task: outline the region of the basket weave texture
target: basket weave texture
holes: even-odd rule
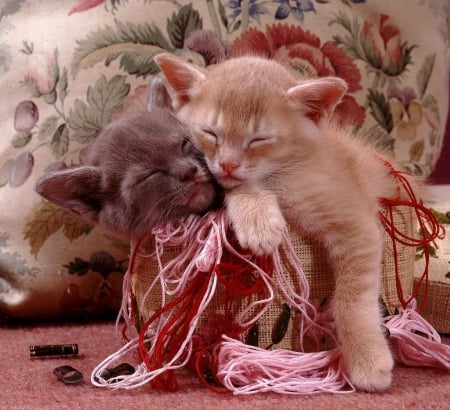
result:
[[[325,312],[329,307],[334,289],[334,276],[328,261],[327,253],[321,244],[311,239],[298,236],[295,232],[291,231],[290,238],[296,254],[300,260],[310,288],[310,302],[314,304],[319,312]],[[138,309],[137,326],[151,316],[152,313],[162,307],[161,289],[157,286],[146,298],[146,293],[158,272],[159,268],[156,258],[151,255],[154,245],[151,238],[138,250],[132,274],[132,289],[135,305]],[[390,315],[402,309],[397,293],[392,242],[391,238],[386,233],[385,238],[384,258],[381,262],[382,267],[381,284],[381,296]],[[286,302],[281,294],[277,293],[274,301],[258,322],[258,346],[265,348],[272,344],[272,333],[275,324],[286,306]],[[412,288],[413,280],[415,249],[397,243],[397,258],[399,278],[405,297],[409,294]],[[283,339],[273,347],[295,350],[300,350],[298,333],[299,329],[300,313],[296,311],[291,311],[288,328]],[[202,316],[198,326],[198,332],[205,326],[211,313],[224,314],[225,294],[224,287],[219,284],[213,299]],[[410,236],[414,235],[415,221],[411,209],[401,207],[394,210],[394,221],[397,228]],[[286,256],[284,246],[280,246],[280,253],[283,264],[283,272],[295,290],[299,292],[299,284],[296,273]],[[313,347],[306,339],[303,350],[322,350],[334,347],[325,336],[318,346],[316,342]],[[163,265],[174,258],[182,249],[178,246],[164,248]],[[240,308],[238,303],[235,307],[237,315]],[[243,300],[242,307],[247,304]],[[132,248],[137,245],[132,244]]]
[[[436,253],[435,257],[430,258],[429,267],[429,286],[427,296],[422,286],[417,298],[419,303],[426,297],[426,302],[423,314],[424,318],[440,333],[450,334],[450,224],[447,216],[450,211],[450,201],[445,203],[431,204],[431,208],[441,213],[445,220],[443,224],[446,231],[446,235],[443,240],[436,240]],[[416,262],[415,267],[414,280],[414,284],[418,284],[425,262],[422,258]]]

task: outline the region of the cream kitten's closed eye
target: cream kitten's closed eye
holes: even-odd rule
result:
[[[273,136],[255,136],[257,137],[252,137],[250,138],[248,143],[247,144],[247,149],[252,149],[270,143],[274,143],[275,141],[275,137]]]
[[[218,137],[214,131],[210,129],[206,128],[205,128],[203,129],[202,130],[202,137],[210,144],[214,146],[216,146],[218,143]]]

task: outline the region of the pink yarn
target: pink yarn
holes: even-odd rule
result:
[[[345,375],[342,355],[338,348],[328,351],[309,353],[303,353],[284,349],[266,350],[258,347],[250,346],[238,341],[224,336],[224,340],[218,347],[218,357],[219,367],[217,373],[217,379],[229,390],[236,394],[251,394],[265,392],[273,392],[287,394],[309,394],[326,392],[331,393],[349,393],[356,390]]]
[[[258,274],[266,289],[266,296],[260,299],[253,297],[248,305],[232,320],[239,328],[248,329],[264,314],[274,300],[276,290],[283,297],[291,308],[299,311],[301,319],[299,332],[302,346],[304,336],[315,337],[317,341],[325,335],[335,339],[333,326],[329,311],[320,313],[309,299],[309,285],[299,260],[294,250],[288,232],[284,233],[285,253],[296,273],[300,291],[296,291],[284,274],[279,251],[269,257],[274,272],[266,272],[248,256],[235,249],[228,239],[228,223],[223,210],[210,212],[203,217],[194,216],[167,224],[154,230],[155,252],[146,256],[136,245],[135,252],[140,252],[140,256],[156,257],[159,265],[159,271],[141,302],[140,311],[146,300],[159,286],[164,306],[167,296],[175,297],[185,290],[192,279],[200,274],[209,282],[208,289],[189,324],[189,330],[172,359],[161,367],[150,371],[142,362],[134,375],[125,376],[113,385],[102,378],[103,370],[123,358],[128,351],[142,349],[135,333],[123,348],[106,359],[93,371],[91,379],[97,386],[113,388],[134,388],[153,380],[166,372],[185,366],[193,353],[193,336],[199,319],[213,298],[218,278],[215,268],[220,264],[225,251],[247,264]],[[269,391],[288,394],[308,394],[321,392],[346,393],[356,390],[346,376],[340,347],[327,351],[305,353],[282,349],[267,350],[247,345],[225,334],[214,349],[217,367],[215,376],[228,390],[236,394],[250,394]],[[391,334],[390,339],[399,360],[408,365],[450,368],[450,346],[443,345],[437,332],[416,311],[414,303],[400,314],[387,318],[385,323]],[[124,281],[124,293],[121,314],[128,328],[134,328],[131,298],[131,277],[133,273],[133,263],[131,263]],[[145,342],[151,345],[148,352],[149,358],[164,323],[169,320],[173,312],[167,310],[148,329],[145,335]],[[181,250],[176,256],[164,265],[162,258],[166,247],[179,246]],[[130,259],[135,260],[136,254]]]
[[[385,319],[385,325],[389,328],[390,336],[390,343],[399,361],[408,366],[435,367],[450,370],[450,346],[442,343],[439,335],[436,331],[417,311],[417,304],[414,299],[408,308],[404,310],[401,314],[391,316]]]

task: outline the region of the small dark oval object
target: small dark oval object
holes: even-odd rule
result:
[[[259,324],[255,323],[249,330],[246,337],[245,342],[248,345],[257,347],[259,343]]]
[[[61,366],[54,369],[53,372],[57,377],[60,380],[67,384],[72,384],[77,383],[83,380],[83,374],[79,371],[71,366],[67,365],[63,365],[65,366]]]
[[[282,306],[282,310],[279,315],[274,325],[272,330],[271,339],[273,344],[278,344],[284,337],[287,331],[291,314],[290,306],[285,303]]]
[[[122,363],[117,366],[113,368],[108,368],[104,369],[100,376],[105,380],[110,380],[118,377],[119,376],[125,376],[133,374],[135,372],[135,368],[131,365],[128,363]]]

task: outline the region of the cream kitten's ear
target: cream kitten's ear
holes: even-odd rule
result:
[[[347,89],[347,85],[345,81],[336,77],[324,77],[315,79],[307,80],[296,86],[291,88],[287,92],[288,100],[293,103],[295,108],[300,110],[306,116],[316,122],[331,115],[334,111],[335,107],[339,104]]]
[[[167,89],[172,100],[173,108],[178,109],[191,100],[192,94],[192,88],[197,82],[205,80],[205,72],[200,68],[188,63],[184,60],[177,57],[169,53],[163,53],[154,57],[155,62],[159,66],[166,81]]]

